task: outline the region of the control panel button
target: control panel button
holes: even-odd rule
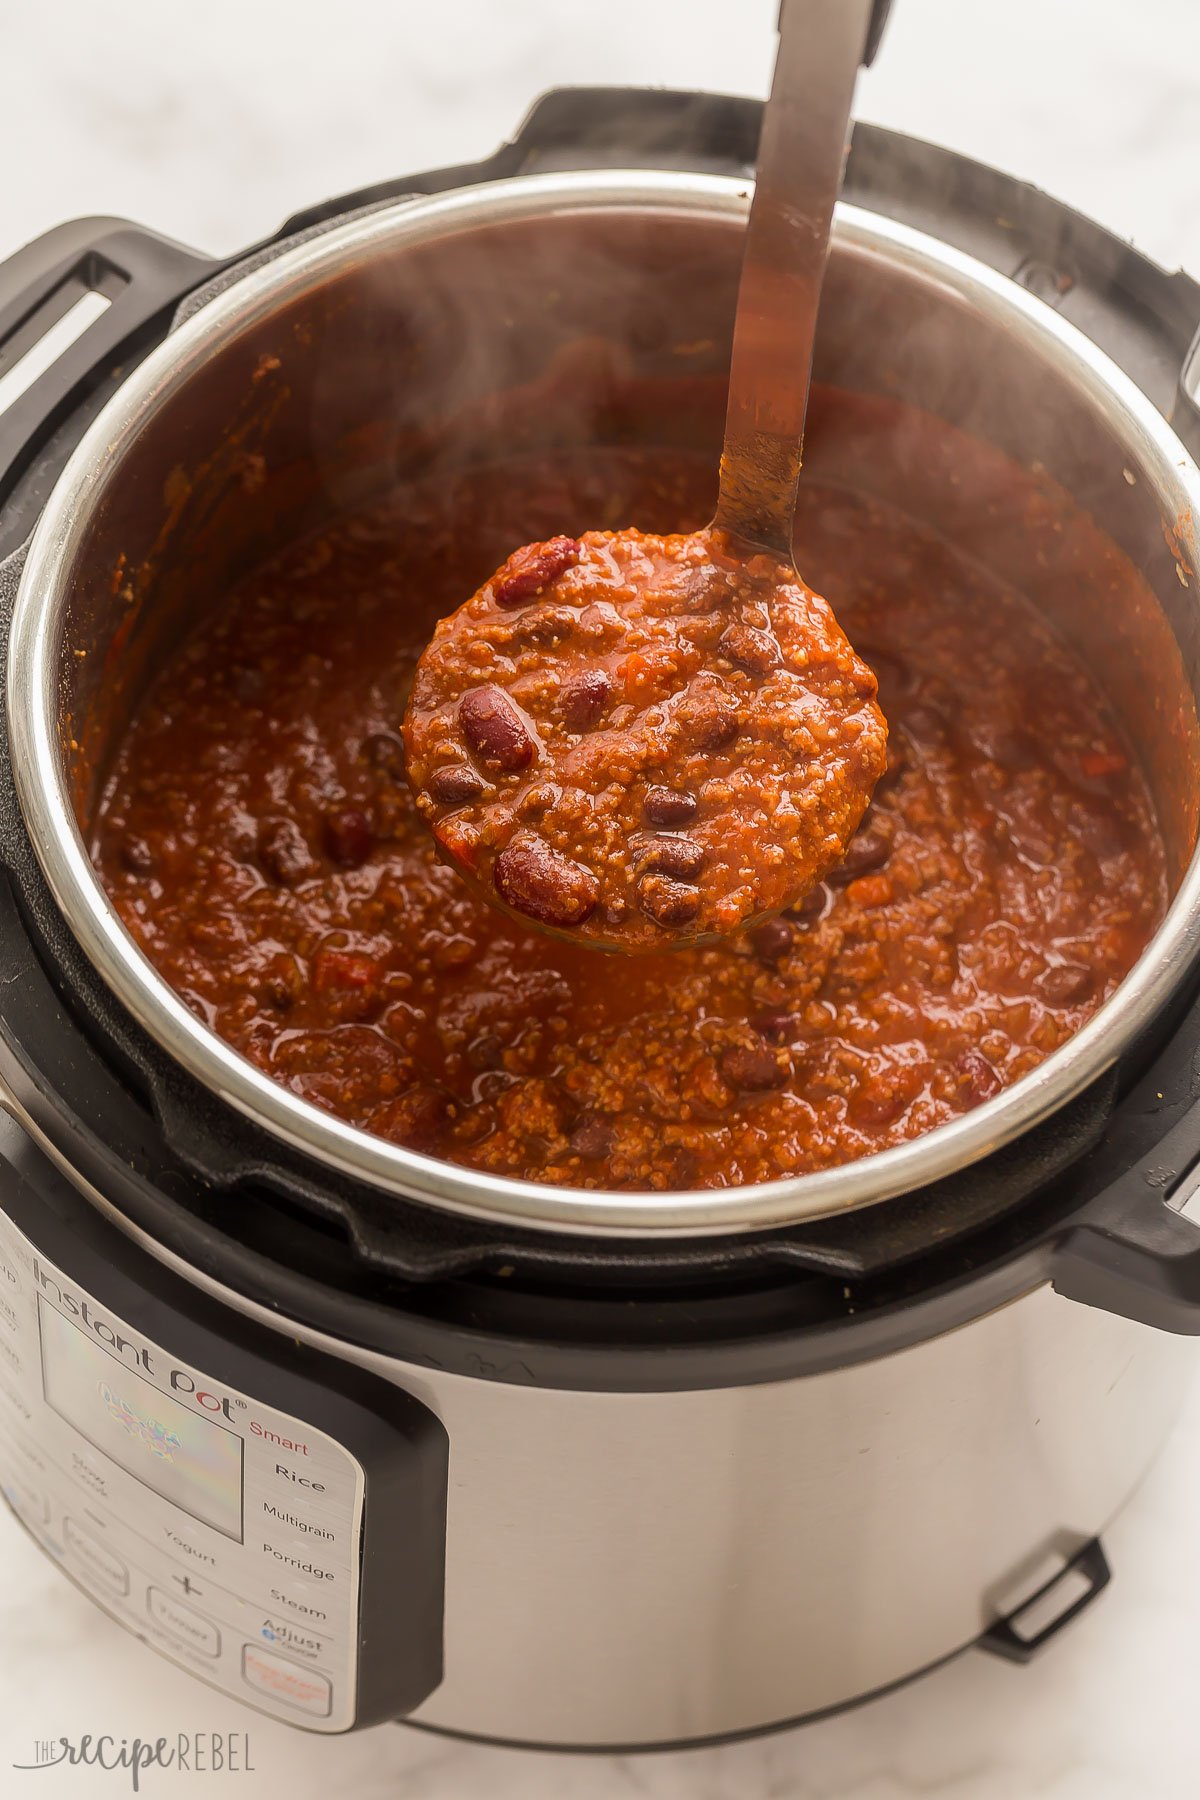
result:
[[[243,1678],[249,1687],[269,1696],[274,1700],[315,1717],[329,1717],[332,1705],[332,1688],[328,1677],[314,1670],[304,1668],[256,1645],[244,1644],[242,1654]]]
[[[287,1609],[288,1613],[298,1621],[314,1626],[327,1626],[330,1622],[332,1610],[329,1597],[312,1585],[291,1582],[286,1588],[274,1585],[268,1587],[267,1596],[272,1606]]]
[[[152,1586],[148,1593],[148,1610],[157,1623],[172,1636],[192,1648],[210,1656],[219,1656],[221,1645],[220,1633],[215,1625],[190,1606]]]
[[[263,1539],[261,1549],[262,1558],[272,1560],[283,1578],[299,1577],[308,1582],[324,1585],[328,1591],[338,1586],[340,1571],[328,1566],[330,1559],[319,1550],[314,1554],[307,1543],[284,1537],[283,1541]]]
[[[71,1518],[65,1518],[63,1530],[65,1546],[70,1556],[81,1569],[116,1595],[128,1595],[130,1582],[128,1567],[107,1547],[103,1545],[77,1525]]]

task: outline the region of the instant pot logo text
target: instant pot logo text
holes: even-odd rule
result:
[[[35,1256],[33,1267],[35,1279],[42,1296],[58,1310],[89,1332],[116,1357],[134,1368],[144,1371],[160,1384],[165,1383],[169,1390],[195,1409],[231,1420],[245,1407],[243,1402],[201,1387],[189,1371],[175,1366],[160,1367],[158,1355],[126,1335],[97,1313],[89,1300],[77,1297],[44,1269]]]

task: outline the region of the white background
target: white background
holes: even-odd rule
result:
[[[209,1693],[112,1627],[31,1549],[6,1514],[0,1520],[0,1792],[20,1800],[96,1800],[128,1793],[127,1778],[75,1770],[10,1775],[37,1738],[104,1730],[120,1735],[249,1730],[256,1775],[146,1778],[142,1792],[318,1800],[591,1800],[639,1793],[653,1800],[891,1800],[928,1793],[950,1800],[1195,1800],[1200,1793],[1200,1531],[1200,1397],[1150,1481],[1107,1540],[1116,1578],[1095,1609],[1028,1671],[971,1654],[920,1684],[818,1727],[719,1751],[629,1759],[585,1759],[493,1751],[389,1727],[341,1741],[291,1734]],[[128,215],[206,251],[232,251],[313,200],[398,173],[482,155],[510,133],[534,95],[554,83],[660,83],[762,94],[768,78],[776,0],[356,0],[319,6],[296,0],[0,0],[0,257],[62,219],[88,213]],[[883,55],[858,90],[862,116],[951,145],[1035,181],[1128,236],[1164,264],[1200,270],[1200,0],[898,0]]]

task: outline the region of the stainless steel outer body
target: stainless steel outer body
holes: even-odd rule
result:
[[[1169,1434],[1196,1362],[1188,1343],[1071,1303],[1043,1287],[972,1324],[875,1362],[779,1383],[672,1393],[582,1393],[467,1380],[362,1357],[436,1410],[450,1434],[445,1681],[414,1716],[422,1724],[502,1739],[570,1746],[624,1746],[681,1742],[753,1730],[835,1707],[911,1675],[966,1645],[1113,1519]]]
[[[717,449],[747,185],[718,177],[607,172],[524,177],[388,208],[343,225],[248,273],[198,310],[133,373],[88,432],[51,497],[30,549],[14,616],[8,668],[8,704],[19,799],[43,872],[68,924],[110,988],[166,1052],[234,1108],[329,1168],[451,1211],[553,1230],[662,1237],[759,1230],[881,1202],[960,1169],[1046,1119],[1113,1064],[1193,968],[1200,943],[1200,872],[1194,853],[1200,750],[1192,672],[1200,668],[1200,625],[1193,539],[1200,475],[1163,419],[1114,364],[1042,302],[958,252],[887,220],[845,208],[837,221],[817,347],[817,377],[859,397],[925,408],[1045,475],[1049,505],[1067,501],[1102,523],[1120,555],[1110,566],[1097,537],[1094,567],[1021,567],[1021,522],[996,517],[986,537],[989,560],[1082,644],[1143,757],[1167,838],[1174,900],[1164,925],[1120,989],[1075,1038],[1009,1091],[927,1136],[854,1164],[757,1186],[688,1194],[584,1193],[452,1167],[349,1127],[285,1090],[219,1040],[164,983],[129,938],[94,876],[81,838],[121,713],[180,629],[250,563],[326,513],[425,468],[533,443],[590,443],[603,436],[614,392],[627,419],[640,411],[674,442]],[[952,485],[884,433],[851,477],[953,534],[957,522],[942,517]],[[708,383],[709,410],[677,405],[682,383]],[[823,446],[809,439],[809,470],[820,472]],[[111,678],[118,631],[125,684]],[[1130,580],[1143,584],[1144,605],[1124,594]]]
[[[166,1253],[101,1200],[101,1210],[154,1255],[238,1312],[382,1375],[435,1411],[449,1434],[444,1681],[411,1718],[433,1728],[516,1742],[582,1748],[664,1745],[755,1731],[845,1704],[918,1672],[967,1645],[1108,1525],[1143,1477],[1172,1427],[1197,1365],[1192,1343],[1069,1301],[1044,1284],[958,1328],[876,1360],[786,1381],[666,1391],[582,1391],[526,1385],[515,1363],[482,1380],[401,1362],[280,1318]]]

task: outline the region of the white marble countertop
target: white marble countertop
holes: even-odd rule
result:
[[[129,1792],[127,1777],[67,1769],[11,1774],[40,1737],[106,1731],[121,1736],[250,1731],[252,1775],[148,1775],[141,1790],[155,1798],[196,1792],[307,1800],[342,1793],[364,1800],[590,1800],[622,1794],[664,1800],[895,1800],[926,1793],[950,1800],[1193,1800],[1200,1792],[1200,1716],[1194,1699],[1200,1559],[1194,1495],[1200,1490],[1200,1392],[1165,1456],[1107,1540],[1115,1580],[1090,1613],[1025,1671],[972,1652],[918,1684],[818,1726],[719,1750],[632,1758],[578,1758],[489,1750],[392,1727],[325,1741],[280,1728],[201,1687],[111,1625],[0,1516],[0,1792],[17,1800],[96,1800]],[[264,233],[296,207],[404,170],[475,157],[508,135],[532,97],[555,82],[645,82],[762,93],[768,76],[775,0],[460,0],[346,0],[332,9],[304,0],[212,0],[191,8],[152,0],[57,0],[53,5],[0,4],[0,146],[6,172],[0,203],[0,257],[57,221],[90,212],[128,215],[202,248],[223,252]],[[1094,215],[1167,265],[1200,269],[1200,6],[1182,0],[898,0],[884,55],[860,86],[860,113],[1011,169]]]

